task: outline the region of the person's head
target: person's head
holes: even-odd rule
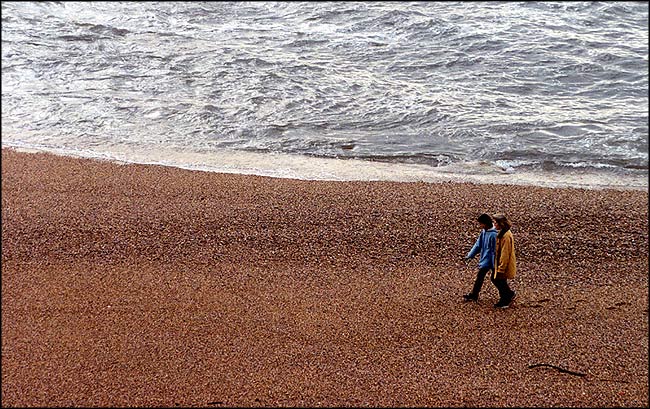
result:
[[[497,230],[509,230],[511,226],[510,222],[504,214],[500,213],[498,213],[493,216]]]
[[[479,216],[477,220],[485,230],[489,229],[493,227],[493,223],[492,219],[489,215],[484,213]]]

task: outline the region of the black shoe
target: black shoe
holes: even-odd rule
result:
[[[494,305],[495,308],[504,309],[508,308],[512,302],[516,297],[517,293],[513,291],[513,293],[509,300],[507,302],[502,300],[495,304]]]
[[[463,298],[465,302],[476,301],[478,301],[478,296],[475,295],[471,293],[463,295]]]
[[[503,309],[505,309],[509,307],[509,303],[505,302],[502,300],[500,300],[500,301],[495,304],[494,303],[494,308]]]

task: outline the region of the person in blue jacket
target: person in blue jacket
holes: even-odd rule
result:
[[[478,301],[478,297],[486,275],[488,271],[494,271],[494,264],[496,243],[497,231],[493,226],[493,220],[489,215],[484,213],[479,216],[477,220],[481,229],[479,236],[477,240],[465,258],[466,261],[473,258],[478,254],[480,254],[478,265],[478,270],[472,291],[470,293],[463,295],[464,301]]]

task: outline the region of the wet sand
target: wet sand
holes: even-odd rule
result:
[[[337,182],[309,181],[211,173],[148,165],[130,165],[2,149],[2,406],[205,407],[427,406],[432,407],[648,407],[648,192],[636,190],[593,190],[459,183]],[[487,280],[478,303],[463,303],[461,297],[474,283],[476,261],[467,266],[462,260],[478,235],[475,219],[481,212],[505,212],[512,221],[518,260],[518,275],[510,284],[519,294],[511,309],[495,310],[496,288]]]

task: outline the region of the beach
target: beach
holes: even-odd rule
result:
[[[648,407],[648,190],[580,189],[464,183],[314,181],[195,171],[162,166],[129,164],[2,149],[2,407],[254,407],[400,407]],[[478,303],[462,303],[462,295],[472,289],[477,263],[462,260],[478,236],[477,215],[503,212],[511,218],[519,271],[510,286],[519,294],[509,310],[493,309],[498,293],[487,279]]]

